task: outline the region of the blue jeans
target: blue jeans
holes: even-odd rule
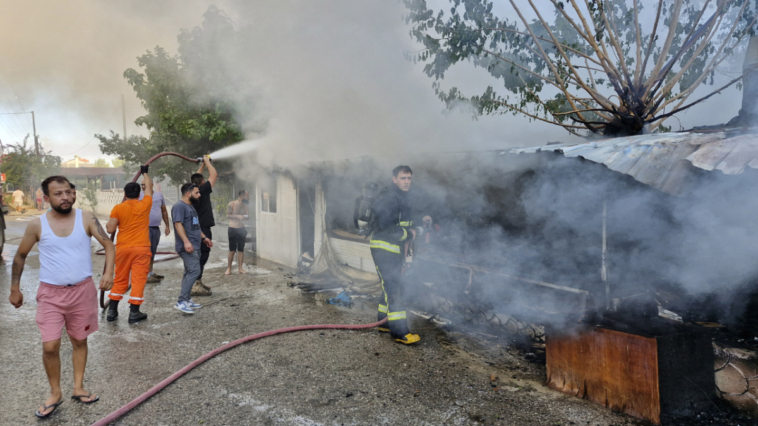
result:
[[[193,286],[199,277],[201,272],[200,259],[200,250],[196,248],[191,254],[185,251],[178,252],[184,263],[184,272],[182,280],[181,291],[178,301],[180,303],[189,301],[191,297],[190,293]]]

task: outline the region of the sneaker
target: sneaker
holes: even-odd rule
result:
[[[154,273],[153,272],[152,276],[158,278],[160,280],[164,279],[165,277],[165,276]]]
[[[191,301],[187,302],[188,306],[192,309],[197,309],[202,308],[202,305],[200,304],[195,303],[194,301],[190,300]]]
[[[207,290],[200,285],[197,281],[193,286],[191,290],[191,296],[208,296],[213,295],[211,291]]]
[[[106,318],[108,322],[111,322],[117,320],[118,316],[118,311],[114,309],[108,309]]]
[[[149,283],[160,283],[161,281],[162,280],[155,275],[149,276],[146,282]]]
[[[130,312],[128,320],[129,324],[133,324],[147,319],[148,315],[147,314],[143,312],[138,311],[136,312]]]
[[[181,311],[186,314],[194,314],[195,312],[189,305],[187,302],[178,302],[175,304],[175,308]]]

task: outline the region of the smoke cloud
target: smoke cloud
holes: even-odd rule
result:
[[[6,5],[0,21],[0,109],[36,110],[41,140],[58,155],[100,155],[91,135],[112,129],[121,133],[120,94],[126,94],[128,132],[145,134],[145,129],[134,126],[133,120],[144,112],[122,76],[124,69],[137,66],[135,58],[158,44],[175,54],[179,29],[190,29],[202,23],[202,14],[212,3],[227,13],[242,34],[241,44],[228,47],[226,60],[207,64],[209,68],[223,69],[231,87],[245,82],[239,96],[254,98],[262,110],[242,112],[239,118],[247,130],[249,139],[265,137],[266,142],[258,154],[260,162],[285,164],[296,159],[330,159],[382,154],[401,158],[409,152],[476,150],[540,144],[552,140],[570,141],[571,137],[560,128],[510,115],[473,119],[465,108],[446,114],[431,88],[432,81],[421,72],[422,65],[408,62],[402,54],[418,50],[401,18],[405,11],[399,2],[331,1],[312,3],[289,1],[246,2],[239,0],[170,0],[158,2],[108,0],[59,3],[12,2]],[[737,113],[739,102],[727,92],[717,100],[681,116],[683,125],[724,122]],[[442,84],[474,93],[493,83],[483,70],[464,64],[450,71]],[[0,117],[0,137],[4,141],[20,141],[30,124],[28,117]],[[13,103],[17,93],[20,103]]]
[[[297,164],[371,156],[378,158],[372,179],[389,183],[385,173],[400,162],[414,166],[416,184],[438,201],[436,213],[447,222],[449,246],[483,264],[507,266],[511,273],[564,285],[598,290],[602,203],[607,202],[610,278],[615,289],[629,293],[655,282],[668,282],[690,295],[735,290],[755,276],[756,242],[754,173],[736,177],[710,173],[699,190],[687,197],[676,200],[598,165],[563,159],[539,170],[526,155],[504,169],[488,152],[468,161],[433,158],[423,153],[476,151],[574,140],[563,129],[509,115],[473,119],[465,108],[445,114],[419,64],[407,61],[402,53],[418,50],[401,18],[405,9],[397,2],[335,1],[308,2],[223,0],[213,3],[234,21],[240,35],[218,62],[206,63],[208,69],[221,69],[228,87],[239,87],[239,98],[254,103],[255,109],[240,108],[239,121],[254,144],[250,154],[236,163],[240,170],[256,165],[292,167]],[[122,76],[124,69],[137,67],[136,57],[158,44],[175,54],[179,30],[199,25],[210,2],[197,0],[145,1],[122,2],[111,0],[58,3],[8,2],[0,19],[0,108],[20,111],[11,95],[15,92],[26,110],[36,110],[42,141],[58,155],[100,155],[91,135],[113,129],[120,133],[120,94],[126,94],[130,133],[141,132],[131,121],[143,111]],[[725,122],[739,111],[741,94],[732,88],[679,116],[682,127]],[[464,65],[449,71],[443,84],[474,93],[493,83],[483,70]],[[354,198],[371,174],[359,169],[342,189],[333,184],[332,199],[348,199],[343,214],[350,215]],[[0,117],[0,138],[4,141],[19,141],[26,123]],[[675,120],[666,123],[679,127]]]

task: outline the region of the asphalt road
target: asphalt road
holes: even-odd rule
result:
[[[237,347],[200,366],[115,423],[122,425],[414,425],[639,425],[644,423],[544,387],[544,367],[526,362],[503,338],[485,339],[456,331],[443,331],[416,317],[411,328],[422,336],[421,343],[406,348],[374,330],[306,332],[276,336]],[[291,270],[269,262],[249,260],[248,275],[223,276],[226,252],[221,244],[215,248],[204,281],[213,288],[213,296],[194,299],[205,306],[191,317],[172,308],[178,295],[182,267],[179,260],[156,263],[156,271],[167,276],[161,284],[148,284],[143,309],[150,317],[139,325],[127,324],[128,304],[120,306],[120,320],[110,324],[101,316],[100,331],[90,337],[85,387],[102,398],[94,405],[82,405],[68,399],[44,425],[88,425],[114,411],[201,355],[228,342],[251,334],[287,326],[328,323],[361,324],[375,321],[376,301],[362,301],[349,310],[324,303],[327,294],[304,294],[287,284],[299,280]],[[41,343],[35,320],[35,294],[38,283],[38,256],[30,255],[21,283],[26,303],[16,310],[7,301],[10,278],[10,257],[28,219],[10,217],[4,266],[0,267],[0,376],[3,384],[0,396],[0,425],[38,425],[34,412],[49,392],[41,358]],[[62,384],[65,396],[72,391],[71,345],[64,336],[62,348]],[[96,282],[104,259],[93,255]],[[162,248],[170,248],[173,234],[162,242]]]

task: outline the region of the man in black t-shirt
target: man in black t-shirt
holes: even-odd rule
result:
[[[193,204],[199,218],[201,232],[207,237],[212,240],[212,233],[211,229],[215,224],[210,196],[212,189],[216,182],[218,175],[217,171],[210,161],[210,156],[204,156],[203,161],[197,172],[191,176],[191,182],[198,187],[200,194],[199,200]],[[211,249],[204,241],[201,245],[200,263],[201,271],[200,275],[191,292],[191,296],[207,296],[211,295],[210,287],[206,286],[202,281],[204,267],[208,260]],[[209,172],[209,176],[207,182],[204,178],[202,173],[207,166]]]

